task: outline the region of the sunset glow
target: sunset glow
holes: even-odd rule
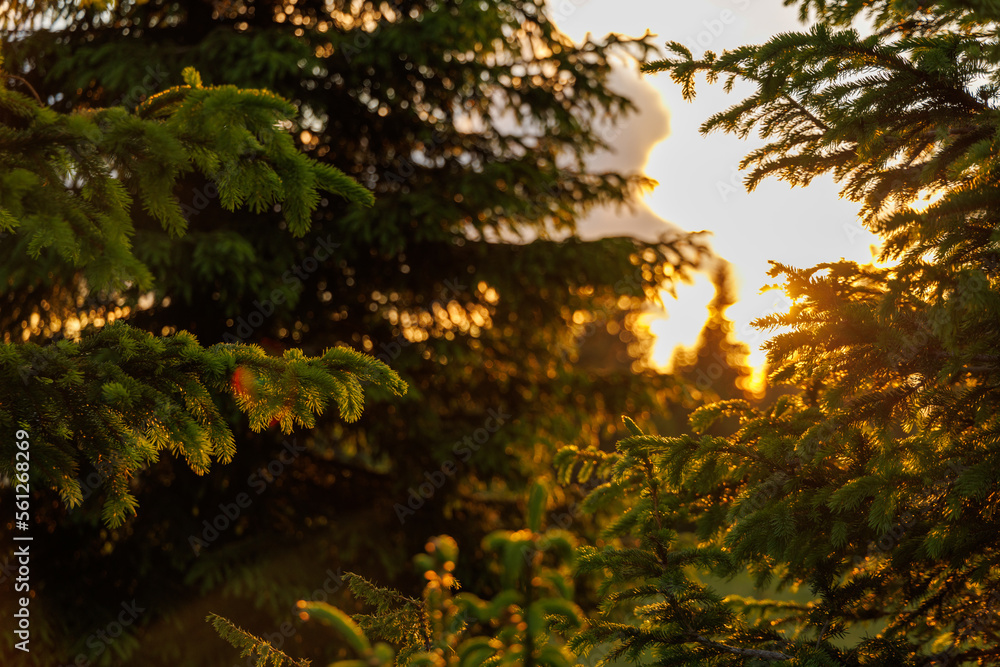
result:
[[[915,211],[921,213],[925,211],[940,200],[944,196],[945,192],[943,191],[935,191],[933,192],[925,193],[912,201],[909,205],[910,208]]]
[[[682,230],[707,230],[712,235],[706,238],[715,253],[731,264],[737,284],[734,303],[725,313],[734,324],[735,338],[750,347],[749,365],[753,368],[752,391],[761,394],[766,376],[764,344],[774,332],[763,332],[751,326],[753,320],[777,312],[786,312],[789,304],[781,291],[763,289],[775,281],[767,275],[770,259],[799,268],[841,259],[863,263],[873,262],[871,248],[879,239],[862,226],[858,217],[860,205],[840,197],[838,185],[829,177],[816,178],[806,189],[767,179],[748,194],[738,165],[743,156],[763,144],[756,136],[741,138],[725,134],[700,135],[699,128],[706,118],[735,102],[718,86],[702,86],[695,101],[684,101],[680,88],[668,77],[623,73],[636,64],[625,65],[616,82],[620,91],[636,99],[640,112],[614,131],[614,150],[598,156],[594,167],[639,171],[661,184],[643,198],[632,216],[616,211],[595,211],[584,226],[589,237],[629,234],[650,240]],[[799,28],[796,11],[777,5],[760,12],[743,11],[728,0],[653,7],[639,0],[591,0],[560,16],[559,27],[577,41],[587,34],[614,31],[638,35],[651,26],[660,30],[663,40],[680,38],[696,52],[722,49],[765,40],[776,31]],[[650,362],[667,373],[676,347],[695,345],[714,292],[707,275],[698,274],[694,285],[677,285],[678,299],[663,294],[664,310],[648,312],[640,321],[656,338]],[[710,40],[700,38],[701,33],[725,8],[735,12],[735,20]]]
[[[649,359],[654,367],[665,372],[672,371],[672,361],[675,349],[680,346],[690,348],[695,346],[707,316],[707,306],[714,295],[714,286],[705,274],[697,274],[693,285],[679,283],[677,287],[677,300],[664,290],[659,294],[665,307],[661,310],[648,313],[640,319],[640,324],[655,336],[655,342]]]

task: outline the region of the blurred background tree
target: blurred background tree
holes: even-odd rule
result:
[[[684,390],[670,411],[654,420],[661,435],[679,435],[689,430],[688,417],[696,407],[719,400],[750,398],[765,401],[767,392],[760,396],[754,396],[752,389],[752,371],[748,359],[750,352],[748,345],[738,339],[733,321],[726,316],[726,309],[736,301],[735,279],[731,265],[720,260],[711,274],[716,293],[707,306],[707,319],[694,346],[690,348],[681,346],[674,350],[671,369],[674,378],[682,383]],[[736,421],[721,420],[714,428],[713,434],[731,433],[736,428]]]
[[[651,244],[621,237],[585,242],[571,236],[580,217],[595,206],[625,203],[650,184],[641,175],[592,172],[583,159],[605,145],[597,122],[620,122],[634,107],[607,87],[613,53],[648,57],[651,41],[614,36],[575,45],[549,21],[542,1],[299,2],[182,0],[83,5],[62,2],[11,4],[3,48],[7,69],[56,111],[134,104],[178,80],[183,66],[196,66],[206,82],[270,89],[296,104],[300,118],[287,126],[310,157],[339,167],[376,193],[371,209],[349,209],[332,199],[321,199],[309,235],[290,241],[279,205],[257,215],[227,212],[206,178],[186,176],[179,191],[190,232],[172,239],[143,211],[136,211],[134,248],[156,278],[153,290],[101,295],[54,263],[34,262],[28,275],[5,285],[2,329],[7,340],[27,329],[33,340],[76,333],[63,324],[76,314],[83,324],[125,300],[131,324],[160,334],[188,329],[203,342],[253,340],[275,354],[292,345],[310,353],[344,341],[389,363],[411,387],[406,398],[371,407],[355,425],[329,420],[284,446],[292,461],[277,465],[283,447],[274,428],[260,435],[237,429],[238,452],[231,463],[199,478],[169,459],[145,469],[135,493],[145,512],[118,530],[101,529],[96,499],[71,512],[56,505],[41,518],[50,529],[35,565],[57,637],[53,652],[62,660],[83,653],[99,664],[119,659],[86,646],[87,637],[116,614],[125,596],[149,609],[114,649],[142,664],[213,665],[236,656],[203,620],[213,611],[264,637],[296,618],[294,604],[341,569],[419,591],[404,565],[430,535],[449,532],[467,555],[458,577],[475,591],[491,595],[480,546],[483,535],[522,516],[521,491],[528,480],[546,474],[553,452],[566,443],[611,447],[622,412],[644,421],[682,397],[677,382],[648,368],[643,361],[649,342],[635,320],[662,285],[684,277],[706,254],[697,237],[678,237]],[[204,525],[248,488],[255,501],[211,541]],[[318,661],[335,657],[296,625],[287,640]],[[0,245],[3,266],[23,261],[15,247]]]

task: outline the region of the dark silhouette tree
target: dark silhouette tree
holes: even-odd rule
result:
[[[258,210],[234,212],[205,173],[183,172],[175,188],[188,233],[175,239],[150,212],[134,206],[132,248],[154,280],[148,292],[133,285],[108,294],[85,289],[75,272],[44,254],[25,268],[23,252],[0,243],[0,265],[25,272],[3,288],[2,332],[41,343],[54,335],[74,335],[65,322],[129,307],[128,324],[155,333],[188,330],[204,344],[251,342],[278,356],[291,346],[314,356],[342,341],[389,364],[411,388],[401,401],[372,385],[369,410],[355,423],[321,418],[312,431],[282,445],[275,430],[236,429],[237,455],[200,478],[164,458],[150,465],[132,492],[145,511],[117,531],[100,532],[97,497],[71,512],[58,505],[39,518],[52,529],[37,571],[47,579],[57,659],[94,655],[85,642],[99,618],[112,618],[125,590],[147,602],[151,611],[127,631],[136,641],[115,643],[130,659],[148,664],[215,664],[234,655],[203,620],[212,610],[259,636],[293,622],[293,642],[307,642],[310,630],[299,631],[293,604],[340,567],[389,583],[418,584],[399,566],[432,535],[451,531],[465,552],[463,582],[489,581],[475,552],[484,534],[520,515],[520,492],[561,446],[578,439],[580,423],[590,425],[589,442],[614,443],[613,419],[622,412],[650,416],[676,383],[641,367],[642,332],[626,329],[648,297],[697,261],[701,248],[693,237],[646,244],[623,236],[585,243],[571,236],[578,218],[597,205],[627,203],[649,182],[640,175],[596,172],[585,165],[586,156],[614,141],[596,128],[633,112],[631,101],[607,88],[613,52],[648,56],[651,40],[610,36],[576,45],[557,30],[540,0],[483,3],[453,0],[249,2],[161,1],[82,5],[59,1],[11,5],[3,49],[13,89],[36,95],[53,112],[135,106],[162,88],[179,83],[181,66],[196,66],[206,83],[266,89],[292,102],[298,115],[282,122],[307,156],[353,177],[376,195],[372,208],[343,206],[336,196],[310,199],[309,232],[289,240],[288,201],[270,201]],[[607,373],[578,362],[577,313],[593,321],[622,323],[616,335],[632,346],[625,363]],[[212,538],[211,521],[247,490],[255,501]],[[288,451],[296,455],[273,476],[267,467]],[[221,414],[238,424],[235,404]],[[329,660],[324,642],[311,657]],[[72,554],[72,572],[57,566]],[[101,471],[83,468],[81,481]],[[83,586],[60,585],[69,576]]]

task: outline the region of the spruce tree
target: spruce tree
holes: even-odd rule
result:
[[[709,315],[695,345],[692,349],[679,348],[674,352],[673,371],[692,385],[716,399],[726,399],[749,396],[751,369],[746,361],[749,354],[748,346],[737,339],[733,322],[726,315],[726,311],[736,300],[733,271],[729,265],[721,262],[712,277],[716,292],[707,307]]]
[[[84,515],[54,516],[52,553],[74,553],[88,581],[124,580],[156,601],[135,660],[211,664],[229,657],[203,619],[212,610],[260,637],[289,620],[294,605],[338,566],[404,589],[414,582],[401,566],[432,534],[451,533],[468,554],[499,524],[517,521],[516,498],[560,446],[577,440],[580,424],[588,424],[590,441],[613,445],[617,416],[626,411],[641,420],[678,391],[677,383],[642,367],[643,332],[632,325],[647,299],[700,258],[698,240],[673,237],[651,244],[620,236],[587,243],[569,236],[580,216],[598,204],[628,203],[649,181],[637,174],[594,172],[583,160],[615,136],[598,130],[597,120],[620,121],[634,109],[629,100],[607,88],[614,53],[627,51],[643,59],[652,51],[651,39],[611,36],[576,45],[558,31],[540,0],[483,3],[449,1],[209,3],[197,0],[80,6],[58,0],[46,6],[71,18],[48,28],[11,33],[3,48],[10,69],[58,111],[140,102],[150,84],[179,84],[178,53],[207,82],[268,89],[291,101],[300,113],[290,128],[299,148],[318,162],[337,167],[376,193],[373,207],[346,207],[335,197],[320,198],[308,234],[290,243],[280,209],[233,216],[198,173],[186,173],[178,188],[191,231],[173,240],[141,210],[136,215],[135,253],[157,278],[148,308],[131,312],[129,322],[151,331],[187,330],[204,343],[249,341],[277,354],[291,345],[314,357],[341,341],[390,364],[410,387],[406,398],[367,412],[357,423],[324,418],[295,445],[306,448],[218,540],[194,553],[188,540],[275,456],[273,433],[236,432],[240,454],[197,479],[163,461],[134,493],[146,511],[116,536],[111,554],[82,526]],[[45,273],[8,297],[27,305],[5,326],[18,332],[27,314],[57,301],[74,277]],[[582,363],[579,348],[603,335],[583,328],[594,322],[617,344],[615,366],[598,368]],[[458,563],[468,585],[491,577],[474,557]],[[522,125],[514,128],[490,106],[499,100]],[[99,587],[105,609],[118,604],[110,587]],[[372,401],[391,400],[391,392],[373,388]],[[153,571],[166,583],[154,587],[143,573]],[[494,243],[516,232],[524,243]],[[331,254],[314,263],[314,251],[327,247]],[[86,627],[74,627],[73,638],[86,639]],[[90,294],[93,308],[109,307]],[[208,606],[213,595],[227,606]]]
[[[154,287],[153,273],[133,252],[135,210],[141,208],[172,236],[183,237],[188,226],[175,193],[181,174],[196,171],[211,181],[227,209],[258,209],[284,203],[288,233],[300,236],[308,230],[321,192],[341,196],[357,205],[372,205],[372,194],[338,169],[315,162],[299,151],[282,125],[295,110],[288,102],[266,91],[203,86],[196,70],[184,70],[185,84],[151,96],[135,109],[115,107],[63,114],[6,85],[8,77],[0,72],[0,217],[5,257],[18,260],[4,264],[5,311],[29,323],[20,331],[7,330],[0,348],[0,427],[10,435],[0,442],[0,475],[34,501],[20,532],[48,516],[47,487],[61,498],[61,512],[82,505],[85,494],[103,497],[100,514],[106,528],[117,529],[136,514],[138,503],[134,490],[165,451],[184,460],[195,474],[206,474],[213,462],[228,463],[237,451],[232,428],[223,410],[233,405],[246,415],[254,432],[274,425],[287,434],[297,427],[314,428],[317,417],[334,403],[342,420],[356,421],[361,414],[366,388],[402,394],[407,385],[381,361],[344,347],[332,347],[312,358],[293,348],[275,357],[254,344],[222,343],[204,347],[187,331],[158,336],[128,324],[121,308],[71,315],[57,308],[24,312],[12,295],[35,285],[42,270],[75,275],[75,282],[60,287],[97,293],[106,304],[124,304],[127,294]],[[70,336],[44,346],[31,338],[42,329],[42,312],[53,320],[92,320],[82,331],[68,326]],[[42,637],[59,632],[59,613],[51,598],[35,598],[35,632]],[[35,655],[15,653],[5,644],[3,654],[49,662],[55,647],[36,644]]]
[[[213,179],[226,206],[259,209],[283,201],[292,234],[304,234],[321,188],[371,206],[372,194],[337,169],[317,163],[296,150],[288,134],[276,128],[294,109],[285,101],[265,91],[202,87],[197,71],[185,70],[186,84],[153,96],[134,111],[114,108],[64,115],[4,86],[0,91],[2,185],[0,189],[0,218],[11,255],[24,254],[24,260],[6,267],[8,289],[30,282],[31,260],[42,266],[64,264],[78,272],[81,288],[105,293],[111,301],[133,284],[139,289],[152,287],[151,273],[131,249],[133,207],[140,205],[172,235],[183,236],[187,225],[174,192],[179,174],[197,169]],[[0,391],[0,427],[29,432],[35,478],[53,487],[70,508],[83,501],[77,475],[83,460],[103,470],[104,522],[117,528],[136,507],[128,486],[131,477],[166,449],[184,457],[195,472],[206,473],[213,458],[227,463],[235,451],[234,436],[219,411],[213,393],[231,393],[257,431],[276,421],[287,434],[296,426],[311,427],[334,397],[343,419],[356,420],[361,413],[364,380],[400,393],[405,386],[382,362],[343,348],[333,348],[313,360],[292,349],[281,358],[268,357],[259,347],[228,343],[204,349],[186,332],[159,338],[115,320],[112,312],[106,325],[72,342],[64,340],[44,348],[33,342],[4,342]],[[0,473],[14,474],[14,440],[3,442]]]
[[[683,45],[671,43],[672,57],[647,65],[648,72],[667,72],[692,97],[697,75],[756,84],[753,95],[709,119],[702,128],[745,135],[756,129],[769,142],[743,160],[749,188],[771,174],[800,186],[827,172],[843,183],[843,195],[863,204],[862,223],[884,239],[879,266],[835,261],[806,269],[774,265],[793,304],[789,312],[760,319],[763,328],[783,327],[767,344],[773,380],[796,390],[761,408],[735,399],[702,408],[693,417],[694,433],[672,439],[636,433],[619,444],[618,454],[567,450],[559,462],[568,477],[579,464],[598,465],[611,479],[591,494],[589,505],[624,493],[631,507],[608,529],[621,542],[582,553],[583,569],[605,574],[605,613],[574,641],[580,650],[611,643],[612,653],[646,664],[732,664],[873,665],[998,664],[996,603],[1000,596],[997,562],[999,327],[996,108],[999,55],[994,43],[996,10],[990,3],[844,2],[801,2],[819,18],[809,31],[778,35],[765,44],[695,58]],[[722,596],[718,580],[749,572],[762,588],[754,597]],[[730,436],[707,436],[710,425],[724,415],[739,420]],[[806,601],[771,596],[775,588],[809,590]],[[864,36],[849,26],[863,15],[873,18],[875,32]],[[695,540],[678,531],[694,527]],[[933,194],[929,206],[914,200]]]

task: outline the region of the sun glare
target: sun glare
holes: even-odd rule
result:
[[[707,307],[715,295],[715,287],[705,274],[697,274],[693,285],[681,284],[677,286],[677,300],[665,291],[660,294],[665,308],[647,313],[638,321],[655,337],[649,360],[653,367],[664,373],[672,372],[672,364],[675,351],[679,348],[692,348],[697,344],[698,338],[708,316]],[[747,362],[753,372],[748,383],[744,388],[760,398],[765,393],[767,376],[766,352],[761,347],[762,340],[758,331],[751,331],[749,325],[740,326],[741,317],[735,317],[736,339],[748,344],[750,351]],[[787,299],[777,299],[759,293],[755,298],[748,299],[759,311],[750,318],[785,310]],[[763,303],[771,304],[769,308],[762,308]]]
[[[939,201],[946,193],[944,190],[936,190],[924,194],[911,201],[908,205],[910,209],[918,213],[923,213],[931,206]]]
[[[677,299],[673,298],[668,292],[662,290],[660,295],[665,307],[645,315],[640,320],[640,324],[646,327],[655,338],[650,357],[653,366],[663,372],[670,372],[672,368],[672,360],[675,349],[681,346],[689,348],[694,346],[707,318],[707,306],[715,294],[715,290],[709,278],[703,274],[697,274],[694,283],[690,285],[681,283],[676,287]]]
[[[747,360],[748,365],[751,367],[752,372],[747,389],[756,397],[762,397],[766,391],[768,370],[765,351],[759,348],[751,347]]]

